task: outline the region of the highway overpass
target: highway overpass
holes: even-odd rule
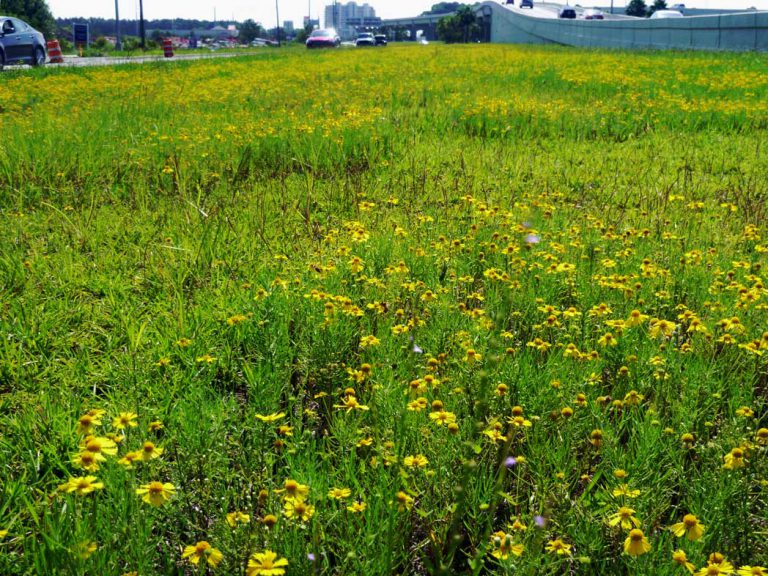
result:
[[[403,32],[408,40],[416,40],[417,37],[429,40],[437,40],[437,24],[443,18],[454,14],[454,12],[434,15],[423,15],[406,18],[386,19],[382,21],[381,30],[394,40],[396,32]]]
[[[742,11],[738,13],[696,16],[673,19],[649,19],[606,14],[606,20],[569,20],[556,18],[561,5],[549,3],[535,3],[536,7],[531,9],[489,1],[480,2],[474,8],[480,24],[479,40],[485,42],[547,44],[628,49],[680,49],[685,50],[768,51],[768,11]],[[437,24],[446,14],[385,20],[381,23],[391,35],[394,30],[406,31],[410,39],[415,40],[417,36],[432,40],[437,39]]]

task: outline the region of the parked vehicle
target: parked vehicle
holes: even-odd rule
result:
[[[306,41],[306,48],[334,48],[340,46],[341,42],[340,38],[334,29],[319,29],[313,31],[310,36]]]
[[[388,42],[387,36],[383,34],[379,34],[374,36],[376,46],[387,46]]]
[[[524,8],[527,7],[533,9],[533,0],[521,0],[520,4],[520,8]]]
[[[586,20],[604,20],[604,14],[601,10],[594,8],[589,9],[585,9],[583,12],[583,18]]]
[[[568,5],[566,5],[560,9],[559,14],[558,12],[558,17],[562,19],[576,19],[577,16],[574,8]]]
[[[376,44],[374,36],[372,33],[364,32],[363,33],[359,33],[357,38],[355,42],[356,47],[372,47]]]
[[[650,17],[650,19],[662,19],[683,18],[683,14],[675,10],[656,10]]]
[[[0,69],[7,64],[21,63],[39,67],[45,63],[47,56],[46,43],[43,34],[33,28],[25,22],[16,18],[0,16]]]

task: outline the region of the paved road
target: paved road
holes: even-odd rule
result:
[[[532,9],[519,7],[520,0],[516,0],[516,5],[503,4],[504,7],[516,13],[541,18],[557,18],[559,13],[560,8],[568,2],[561,4],[557,4],[549,2],[538,2],[534,0],[534,8]],[[612,14],[605,12],[604,15],[605,20],[634,19],[623,14]],[[571,5],[575,7],[577,13],[577,17],[581,19],[584,8],[580,6],[574,6],[574,3],[578,3],[578,0],[572,0]],[[590,4],[587,2],[587,6]]]
[[[517,5],[504,5],[504,7],[516,13],[539,18],[557,18],[558,14],[556,10],[552,8],[533,5],[535,6],[532,8],[522,8]]]
[[[177,54],[170,58],[166,58],[162,55],[154,56],[116,57],[88,57],[64,56],[64,63],[60,64],[54,64],[48,63],[45,65],[52,68],[57,67],[78,67],[101,66],[127,64],[138,64],[150,62],[170,62],[184,60],[193,60],[217,58],[228,58],[253,55],[254,51],[241,52],[199,51],[201,52]],[[31,67],[25,65],[16,65],[12,66],[6,66],[5,69],[27,69]]]

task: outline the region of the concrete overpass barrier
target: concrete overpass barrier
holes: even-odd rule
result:
[[[490,18],[490,41],[497,43],[526,43],[633,49],[682,49],[738,51],[768,51],[768,12],[757,12],[686,17],[681,19],[661,19],[655,20],[640,18],[607,19],[602,21],[562,20],[555,17],[542,17],[531,14],[490,1],[485,1],[476,7],[476,13],[486,19]]]

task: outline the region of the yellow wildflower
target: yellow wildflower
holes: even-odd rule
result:
[[[634,516],[635,510],[631,508],[622,506],[616,513],[609,517],[608,522],[608,526],[615,526],[620,525],[623,529],[630,530],[634,525],[635,529],[640,527],[640,521]]]
[[[272,423],[277,421],[285,417],[285,412],[280,412],[278,413],[274,413],[267,415],[256,414],[256,418],[265,423]]]
[[[59,486],[59,490],[64,492],[71,493],[73,492],[80,496],[88,494],[98,489],[104,489],[104,483],[97,481],[97,478],[93,476],[87,476],[85,477],[74,477],[64,484]]]
[[[636,528],[631,530],[624,543],[624,552],[629,555],[635,557],[651,551],[651,547],[646,538],[642,530]]]
[[[116,429],[120,430],[124,429],[128,427],[135,427],[139,424],[135,421],[138,417],[137,413],[129,412],[120,412],[118,416],[114,418],[112,422],[112,426]]]
[[[288,561],[284,558],[278,558],[276,553],[268,550],[261,553],[255,553],[249,558],[246,571],[246,576],[281,576],[285,574],[285,570],[283,567],[288,566]]]
[[[234,528],[241,524],[246,524],[250,523],[251,519],[249,515],[243,512],[239,511],[235,511],[227,514],[226,519],[227,524],[232,528]]]
[[[217,549],[213,548],[207,541],[199,541],[194,545],[190,545],[185,547],[182,554],[182,559],[188,559],[192,564],[197,565],[199,564],[200,560],[204,558],[209,565],[215,568],[221,561],[223,557],[222,553]]]
[[[689,541],[694,541],[700,539],[705,531],[705,527],[700,523],[697,517],[691,514],[686,514],[681,522],[674,524],[669,528],[677,538],[685,535]]]
[[[170,483],[164,483],[157,481],[153,481],[136,489],[136,494],[143,496],[142,500],[145,502],[157,507],[161,506],[173,496],[176,490],[174,485]]]
[[[328,498],[336,499],[340,500],[348,498],[351,494],[351,490],[347,488],[332,488],[328,493]]]
[[[572,545],[566,543],[562,540],[558,538],[559,539],[552,540],[548,542],[545,548],[547,552],[554,553],[560,555],[570,555]]]
[[[688,561],[686,553],[682,550],[675,550],[672,554],[672,560],[678,565],[685,568],[687,570],[692,574],[695,572],[695,567],[692,563]]]

